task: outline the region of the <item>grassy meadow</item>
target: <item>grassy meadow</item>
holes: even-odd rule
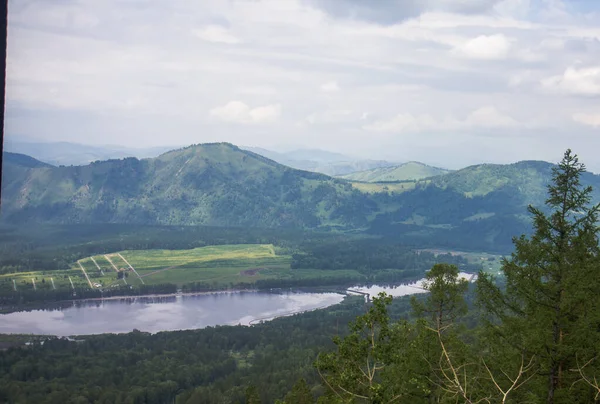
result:
[[[127,250],[85,258],[73,263],[70,269],[54,271],[33,271],[0,275],[0,284],[3,290],[10,290],[14,288],[13,279],[18,289],[33,289],[33,277],[37,288],[52,288],[51,277],[57,289],[71,288],[69,277],[76,287],[90,287],[81,268],[85,270],[94,288],[99,284],[103,288],[126,284],[135,286],[143,283],[147,285],[167,283],[181,285],[193,282],[203,282],[218,288],[225,288],[240,284],[251,284],[258,280],[273,279],[295,280],[300,279],[318,279],[342,277],[360,277],[359,272],[352,270],[342,270],[290,269],[291,256],[280,252],[271,244],[239,244],[211,246],[182,250]],[[125,280],[118,278],[118,271],[123,271],[126,275]],[[135,268],[137,274],[129,269],[128,263]]]

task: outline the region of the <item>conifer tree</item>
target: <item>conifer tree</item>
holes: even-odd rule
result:
[[[590,387],[578,382],[581,378],[576,370],[600,354],[600,317],[598,299],[600,280],[598,229],[597,225],[599,205],[590,207],[592,188],[581,186],[580,179],[586,168],[571,151],[567,149],[561,162],[553,170],[552,182],[548,187],[549,196],[546,202],[546,211],[530,206],[528,210],[532,216],[534,233],[531,237],[522,236],[514,240],[515,250],[511,257],[503,262],[504,285],[498,286],[490,276],[481,273],[478,282],[479,298],[490,317],[490,324],[499,338],[498,342],[503,343],[537,363],[537,377],[532,379],[527,388],[533,395],[544,398],[547,403],[564,403],[581,402],[582,397],[589,395]]]

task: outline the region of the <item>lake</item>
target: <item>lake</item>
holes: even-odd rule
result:
[[[336,293],[273,293],[246,291],[189,295],[182,295],[163,297],[132,297],[107,300],[77,301],[60,308],[16,312],[0,315],[0,333],[15,333],[57,335],[61,336],[108,333],[124,333],[137,329],[141,331],[153,332],[203,328],[218,325],[248,325],[251,321],[265,320],[284,315],[326,307],[339,303],[343,300],[344,295]]]
[[[281,316],[327,307],[341,302],[345,296],[340,293],[327,293],[293,292],[273,293],[252,291],[235,291],[188,295],[180,295],[156,297],[127,297],[103,300],[74,301],[58,308],[16,312],[0,315],[0,333],[13,333],[55,335],[63,336],[109,333],[126,333],[135,329],[148,332],[168,331],[203,328],[208,326],[225,325],[248,325],[262,320],[266,321]],[[422,280],[414,283],[392,286],[349,287],[349,293],[356,292],[367,293],[374,298],[381,290],[396,297],[426,292],[422,287]],[[468,274],[460,274],[464,277],[472,280],[472,276]]]

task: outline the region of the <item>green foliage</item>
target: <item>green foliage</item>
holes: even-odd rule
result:
[[[246,388],[245,397],[245,403],[248,404],[261,404],[261,402],[260,395],[256,386],[252,385],[251,385]]]
[[[549,196],[546,203],[550,211],[550,216],[538,208],[528,207],[533,219],[535,232],[530,238],[523,236],[515,240],[515,250],[510,259],[503,262],[503,268],[506,284],[503,290],[496,286],[488,276],[482,276],[479,283],[481,299],[485,307],[494,316],[491,321],[499,322],[498,331],[502,338],[534,358],[539,367],[539,375],[530,389],[541,397],[545,395],[548,402],[573,402],[583,391],[571,386],[579,380],[579,374],[572,371],[598,355],[600,344],[598,328],[600,321],[600,308],[597,297],[600,281],[598,274],[600,250],[598,245],[597,226],[599,205],[589,207],[592,191],[590,187],[582,188],[580,178],[586,167],[568,150],[559,166],[553,170],[553,182],[548,188]]]
[[[478,275],[478,298],[484,327],[471,321],[465,294],[469,285],[458,278],[458,267],[438,263],[427,273],[424,286],[430,293],[424,297],[412,299],[415,314],[420,318],[414,323],[389,323],[385,310],[386,296],[376,299],[367,315],[358,317],[347,337],[334,339],[338,350],[319,357],[317,367],[322,370],[323,385],[328,389],[325,402],[358,402],[381,403],[404,399],[412,403],[426,402],[505,403],[513,402],[582,403],[597,402],[600,392],[598,357],[600,353],[600,305],[598,301],[600,257],[598,218],[599,205],[590,207],[593,189],[581,185],[580,178],[586,170],[569,149],[560,164],[553,170],[546,211],[529,206],[535,230],[531,237],[523,236],[514,240],[515,250],[510,259],[503,259],[503,277],[497,285],[491,276],[483,272]]]
[[[296,383],[293,387],[291,391],[285,396],[285,403],[290,404],[314,404],[314,398],[310,389],[305,379],[301,378]]]
[[[299,379],[305,379],[309,386],[316,387],[315,394],[319,394],[318,377],[312,365],[319,351],[332,349],[331,334],[345,334],[344,325],[365,311],[363,298],[349,297],[341,304],[325,309],[278,319],[249,327],[239,326],[208,327],[200,330],[152,333],[137,332],[74,337],[75,341],[57,338],[23,336],[8,341],[12,345],[19,341],[33,341],[33,345],[10,348],[0,352],[0,402],[27,403],[71,403],[77,397],[88,402],[112,404],[137,402],[162,404],[166,402],[189,403],[241,403],[245,398],[246,386],[255,385],[263,402],[270,403],[285,397]],[[409,307],[401,301],[394,302],[393,314],[400,317]]]
[[[3,219],[10,223],[39,222],[64,223],[130,223],[143,224],[290,227],[312,228],[322,225],[353,227],[364,225],[374,206],[360,193],[341,181],[319,174],[291,169],[229,144],[197,145],[166,153],[156,158],[140,160],[133,158],[95,162],[86,166],[56,167],[32,169],[13,164],[9,168],[10,180],[4,188]],[[361,206],[360,212],[354,207]]]
[[[545,185],[551,180],[551,165],[543,162],[523,162],[510,165],[480,165],[424,180],[402,184],[351,183],[319,174],[291,169],[229,144],[204,144],[168,152],[156,158],[139,160],[133,158],[95,162],[87,166],[31,168],[22,164],[6,163],[3,185],[3,223],[21,224],[26,223],[96,224],[115,223],[158,225],[194,225],[287,228],[318,228],[326,230],[367,230],[373,234],[395,237],[400,241],[417,245],[506,252],[512,250],[511,235],[529,232],[531,223],[523,217],[523,206],[543,201]],[[587,174],[582,176],[583,183],[600,185],[600,176]],[[596,192],[593,199],[600,200],[600,194]]]
[[[456,318],[467,313],[467,307],[464,296],[468,289],[468,281],[465,279],[460,279],[458,267],[444,263],[440,263],[433,266],[426,274],[423,287],[430,292],[424,302],[414,297],[412,298],[413,310],[418,317],[429,316],[431,322],[429,327],[443,329],[454,323]]]

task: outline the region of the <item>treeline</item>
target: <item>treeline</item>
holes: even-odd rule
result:
[[[301,251],[292,255],[291,268],[318,269],[328,270],[343,269],[354,269],[366,274],[371,274],[377,271],[387,269],[416,270],[422,273],[437,262],[445,262],[455,264],[463,271],[478,271],[481,267],[469,263],[464,257],[447,254],[442,254],[437,256],[429,252],[416,252],[408,246],[379,239],[362,239],[358,240],[344,240],[309,242],[302,244]]]
[[[330,236],[320,233],[306,233],[302,230],[282,229],[231,228],[200,226],[154,226],[111,224],[102,224],[84,225],[41,225],[34,228],[17,226],[0,225],[0,273],[36,270],[57,270],[69,268],[73,262],[89,256],[125,250],[168,249],[189,249],[211,245],[236,244],[273,244],[283,247],[295,247],[308,238],[325,238]]]
[[[24,305],[30,304],[49,303],[73,300],[99,298],[104,298],[116,296],[135,296],[153,294],[170,294],[178,292],[176,284],[162,283],[164,284],[142,285],[121,285],[101,290],[84,287],[77,287],[73,289],[61,288],[56,289],[42,288],[37,290],[31,289],[21,289],[6,291],[0,294],[0,306],[4,311],[9,311],[15,308],[20,308]]]
[[[480,273],[475,292],[477,305],[467,305],[468,282],[459,278],[457,266],[437,263],[427,274],[424,286],[430,294],[411,300],[416,321],[391,321],[387,307],[392,298],[381,293],[367,314],[358,317],[350,324],[348,336],[333,338],[337,349],[320,355],[315,364],[326,392],[318,403],[381,403],[404,402],[417,403],[446,402],[469,403],[546,403],[550,404],[597,403],[600,397],[600,302],[597,297],[600,284],[599,205],[589,206],[592,189],[580,187],[579,177],[586,169],[569,150],[553,173],[553,183],[548,188],[547,210],[529,207],[535,232],[531,237],[522,236],[514,240],[515,250],[510,259],[504,259],[502,270],[504,277],[500,283],[488,274]],[[312,404],[315,399],[304,390],[303,401]],[[248,396],[254,391],[249,387]]]

